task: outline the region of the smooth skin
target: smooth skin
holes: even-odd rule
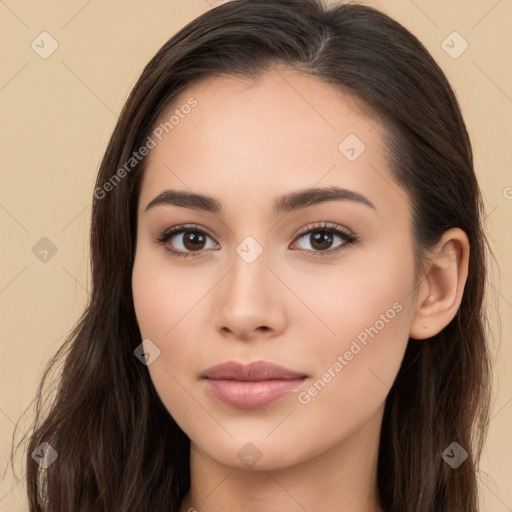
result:
[[[136,255],[132,279],[134,303],[142,339],[150,339],[162,352],[147,369],[163,404],[191,440],[191,487],[179,512],[195,509],[200,512],[287,512],[309,511],[379,512],[375,471],[385,399],[400,367],[409,338],[425,339],[441,331],[454,317],[460,304],[468,270],[469,244],[464,232],[455,228],[446,232],[425,266],[421,279],[415,282],[411,209],[406,191],[395,182],[389,169],[381,122],[361,112],[352,100],[330,85],[294,70],[277,67],[256,81],[227,76],[202,81],[182,91],[160,120],[164,121],[192,96],[198,105],[165,135],[148,156],[139,199]],[[207,392],[199,375],[207,368],[228,360],[243,362],[265,360],[309,375],[302,388],[261,409],[238,409],[219,402]],[[272,208],[277,197],[298,190],[336,186],[359,193],[375,207],[351,200],[332,200],[277,215]],[[214,196],[222,205],[222,213],[199,211],[171,204],[160,204],[146,210],[147,205],[167,188]],[[161,232],[180,224],[194,224],[208,233],[201,243],[195,245],[181,233],[161,244],[155,241]],[[352,244],[332,233],[323,246],[314,240],[314,233],[299,236],[300,229],[319,226],[324,221],[358,237]],[[350,349],[354,340],[373,325],[379,331],[332,377],[333,364]],[[338,147],[349,134],[356,134],[366,148],[353,162]],[[247,237],[253,237],[263,252],[250,264],[236,250]],[[332,378],[316,393],[309,391],[330,369]],[[243,456],[252,450],[261,457],[251,466]],[[167,248],[189,253],[186,258],[171,254]],[[300,393],[311,398],[306,404],[299,401]],[[396,305],[392,320],[385,313]],[[383,314],[389,321],[376,324]],[[251,251],[257,246],[241,246]]]

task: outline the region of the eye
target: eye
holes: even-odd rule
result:
[[[158,236],[156,240],[160,244],[165,245],[165,249],[174,255],[181,257],[188,257],[186,256],[196,257],[201,255],[201,251],[212,247],[205,246],[205,242],[209,238],[211,239],[210,235],[204,230],[195,225],[177,225],[165,231]],[[171,247],[168,243],[171,239],[178,249]]]
[[[205,230],[196,225],[177,225],[159,234],[155,241],[164,246],[167,251],[176,256],[183,257],[200,257],[205,249],[217,249],[219,246]],[[295,241],[305,238],[306,244],[311,243],[312,249],[307,249],[302,243],[299,248],[315,256],[330,255],[348,247],[359,239],[355,236],[345,231],[336,225],[323,222],[316,225],[304,228],[299,234]],[[333,250],[332,246],[337,238],[341,241]],[[207,243],[209,238],[213,243],[208,247]],[[168,243],[172,241],[172,245]]]
[[[345,231],[336,225],[324,222],[313,226],[304,228],[299,234],[296,240],[305,239],[306,244],[301,244],[300,248],[305,250],[315,256],[319,256],[330,255],[348,247],[357,241],[357,237]],[[342,241],[333,250],[332,246],[336,238]],[[310,249],[303,246],[309,244],[314,248]]]

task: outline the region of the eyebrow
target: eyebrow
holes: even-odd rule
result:
[[[360,193],[347,189],[336,187],[330,187],[326,188],[317,188],[301,190],[285,194],[277,198],[274,204],[274,214],[287,213],[329,201],[341,200],[346,201],[350,201],[362,204],[376,210],[375,205],[368,199]],[[221,202],[211,196],[173,189],[169,189],[164,191],[157,196],[146,206],[145,212],[159,205],[171,205],[216,214],[220,214],[224,211]]]

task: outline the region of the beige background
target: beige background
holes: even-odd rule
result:
[[[0,512],[24,510],[24,484],[13,477],[8,462],[14,425],[32,401],[45,364],[80,315],[86,301],[89,279],[88,242],[91,197],[99,162],[125,99],[148,60],[173,33],[214,4],[205,0],[127,1],[0,1],[0,49],[1,168],[0,215],[3,247],[0,271],[0,302],[2,353],[0,360]],[[511,274],[512,248],[510,229],[512,209],[512,169],[511,133],[512,119],[511,0],[432,1],[422,0],[383,0],[367,3],[382,8],[418,36],[445,71],[457,93],[474,146],[476,167],[487,207],[486,222],[491,243],[501,269],[490,286],[489,312],[494,330],[495,387],[491,425],[481,470],[482,512],[503,512],[512,510],[511,466],[512,380],[506,364],[511,362],[512,303]],[[44,60],[30,45],[45,30],[59,43],[56,51]],[[456,30],[470,46],[456,59],[447,54],[441,43]],[[42,237],[48,237],[57,248],[57,253],[42,263],[31,250]],[[17,439],[31,418],[25,415],[17,425]],[[495,301],[502,320],[501,333],[493,307]],[[461,49],[462,41],[454,39],[452,52]]]

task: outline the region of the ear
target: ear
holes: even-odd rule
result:
[[[438,334],[455,317],[460,305],[468,273],[469,255],[470,247],[466,233],[458,228],[453,228],[445,232],[429,257],[426,265],[424,277],[419,285],[413,309],[410,331],[410,337],[414,339],[426,339]]]

